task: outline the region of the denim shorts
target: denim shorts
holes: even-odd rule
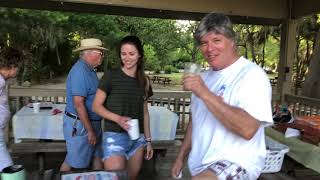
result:
[[[139,138],[136,140],[131,140],[128,134],[128,133],[107,132],[103,132],[103,161],[107,159],[111,156],[125,156],[127,160],[128,159],[134,155],[137,149],[146,145],[146,141],[145,140],[144,135],[141,134]]]
[[[102,157],[101,137],[102,133],[101,126],[101,121],[91,121],[91,124],[95,132],[97,139],[97,144],[94,146],[90,145],[88,142],[87,130],[84,127],[81,121],[72,118],[64,115],[63,120],[63,129],[64,137],[66,141],[67,153],[65,161],[67,164],[74,168],[87,168],[90,164],[91,160],[93,156],[98,157]],[[76,129],[76,131],[73,135],[73,130],[74,126]]]
[[[226,160],[219,160],[208,167],[208,170],[212,171],[218,178],[218,179],[233,180],[249,180],[249,175],[247,171],[243,168],[237,164],[234,163]]]

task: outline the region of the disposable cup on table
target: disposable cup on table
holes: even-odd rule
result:
[[[34,113],[39,113],[40,111],[40,103],[38,102],[34,103],[33,102],[33,107]]]
[[[130,127],[129,128],[128,133],[131,140],[135,140],[139,138],[140,134],[139,128],[139,124],[138,119],[132,119],[128,121]]]

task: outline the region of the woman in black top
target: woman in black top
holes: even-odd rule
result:
[[[149,122],[149,115],[147,103],[147,99],[153,95],[149,80],[144,72],[144,60],[143,62],[144,52],[141,42],[137,36],[127,36],[121,40],[119,48],[119,54],[121,61],[121,68],[105,72],[100,82],[93,105],[93,110],[106,120],[103,135],[103,152],[104,170],[127,170],[130,179],[136,179],[142,164],[144,153],[144,146],[146,148],[145,158],[148,160],[152,158],[153,154],[153,150],[151,144],[151,138]],[[136,140],[131,140],[129,137],[127,132],[129,128],[128,121],[131,119],[139,119],[140,134],[140,137]]]

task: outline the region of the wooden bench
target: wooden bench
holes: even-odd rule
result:
[[[14,143],[9,145],[9,151],[12,153],[36,153],[37,155],[37,159],[39,167],[40,172],[41,171],[45,169],[44,164],[45,166],[45,153],[66,152],[66,148],[65,143],[64,141],[54,141],[50,142],[40,141],[26,141],[24,142],[18,143]],[[158,141],[153,141],[152,144],[154,151],[154,157],[149,161],[144,161],[144,167],[146,167],[147,174],[156,174],[156,161],[158,157],[166,155],[166,151],[169,147],[181,145],[181,141],[179,140],[160,140]]]

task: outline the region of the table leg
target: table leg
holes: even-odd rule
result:
[[[37,155],[37,157],[39,165],[39,171],[43,171],[44,169],[45,157],[45,153],[43,152],[38,152]]]

